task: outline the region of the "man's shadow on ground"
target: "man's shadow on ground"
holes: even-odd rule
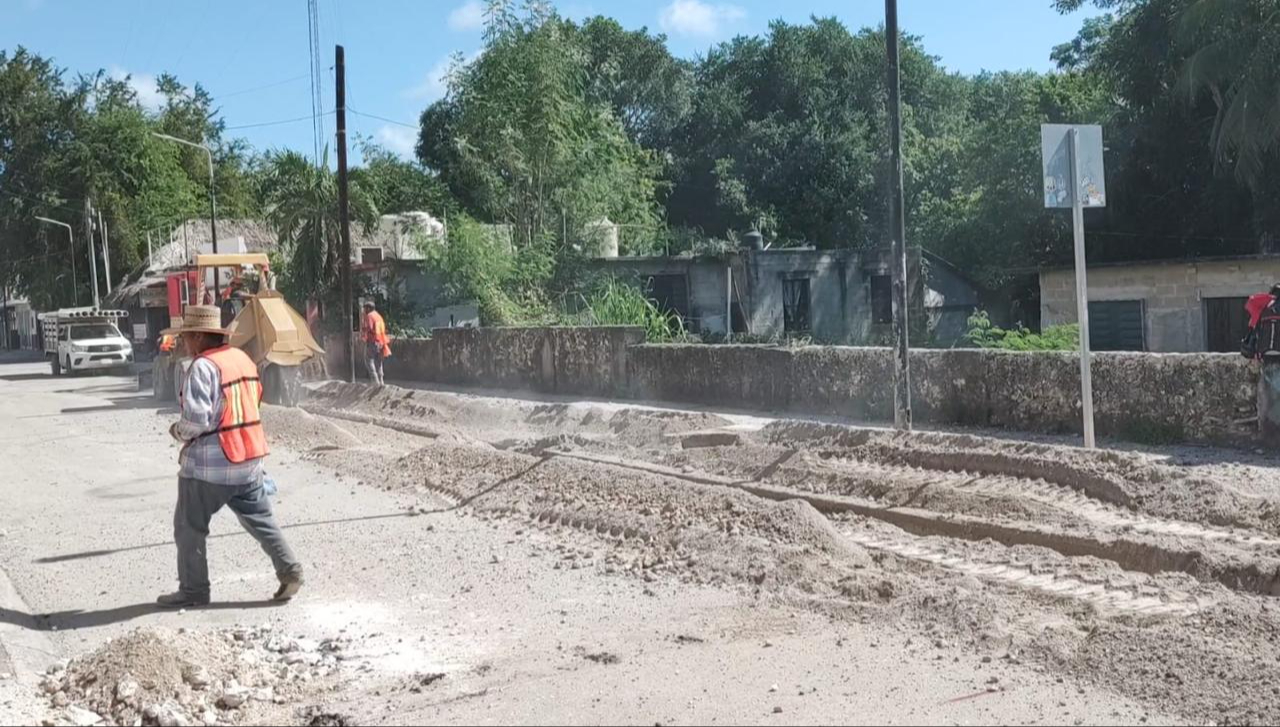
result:
[[[132,605],[92,611],[73,610],[44,614],[30,614],[0,607],[0,623],[12,624],[28,630],[41,631],[71,631],[108,625],[130,621],[147,615],[165,613],[177,613],[177,610],[163,609],[153,603],[141,603]],[[215,603],[189,610],[196,611],[229,611],[242,610],[247,611],[283,607],[287,603],[269,601],[225,602]]]

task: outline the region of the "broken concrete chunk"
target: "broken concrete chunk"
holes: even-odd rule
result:
[[[225,709],[236,709],[244,705],[248,700],[250,696],[250,691],[246,688],[238,686],[231,686],[219,699],[219,706]]]
[[[71,723],[77,727],[92,727],[103,721],[102,717],[98,714],[89,710],[76,706],[69,706],[66,711],[66,717]]]
[[[138,692],[140,687],[138,683],[131,678],[127,677],[117,683],[115,691],[116,699],[120,702],[127,702],[135,697]]]
[[[202,689],[208,686],[211,682],[211,678],[207,669],[203,666],[187,664],[183,669],[183,680],[194,689]]]

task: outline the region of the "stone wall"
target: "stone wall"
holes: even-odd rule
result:
[[[816,346],[798,347],[644,344],[640,328],[505,328],[436,330],[432,339],[394,342],[395,355],[387,363],[388,379],[485,388],[702,405],[774,413],[834,415],[877,424],[892,421],[892,361],[889,349]],[[1238,445],[1258,441],[1259,377],[1257,365],[1236,355],[1098,353],[1093,364],[1098,434],[1138,443],[1202,442]],[[1081,430],[1078,361],[1074,354],[921,349],[912,352],[914,415],[921,424],[978,426],[1028,432],[1077,433]],[[340,348],[329,343],[331,372],[342,373]]]
[[[872,422],[888,422],[893,415],[891,355],[889,349],[834,347],[781,348],[746,346],[642,345],[628,354],[632,397],[783,412],[837,415]],[[1234,354],[1177,355],[1103,353],[1094,355],[1095,419],[1099,434],[1132,441],[1241,443],[1257,439],[1257,366]],[[912,351],[913,413],[917,422],[977,426],[1047,433],[1078,433],[1081,429],[1078,359],[1069,353],[1021,353],[955,349]]]
[[[643,329],[627,327],[560,328],[521,328],[436,329],[430,339],[397,340],[392,343],[393,356],[385,362],[386,378],[394,380],[433,382],[458,386],[503,389],[590,396],[615,396],[626,390],[627,356],[630,347],[644,341]],[[331,373],[340,376],[347,369],[340,339],[327,340],[328,362]],[[365,373],[362,362],[358,367],[358,376],[363,377]]]

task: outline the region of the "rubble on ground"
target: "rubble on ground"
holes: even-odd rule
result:
[[[59,720],[52,723],[85,726],[104,724],[175,727],[190,725],[227,725],[260,721],[317,691],[338,674],[345,640],[336,639],[319,642],[280,634],[269,624],[253,628],[234,628],[199,632],[144,628],[108,642],[89,655],[51,667],[40,685]]]

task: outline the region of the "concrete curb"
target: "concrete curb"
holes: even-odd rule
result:
[[[0,653],[7,653],[15,679],[23,684],[35,685],[48,667],[60,659],[58,647],[44,631],[40,630],[34,617],[4,570],[0,568]],[[0,664],[0,670],[11,668]]]

